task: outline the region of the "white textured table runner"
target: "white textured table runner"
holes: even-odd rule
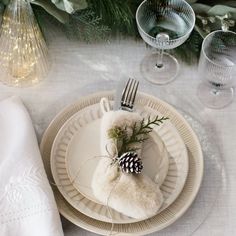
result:
[[[80,97],[89,93],[101,90],[114,89],[117,81],[124,78],[133,77],[139,79],[141,83],[140,88],[142,91],[150,93],[191,113],[193,117],[200,117],[208,122],[215,128],[214,136],[218,137],[218,146],[220,147],[226,169],[228,188],[220,196],[213,210],[209,215],[206,220],[194,233],[194,235],[236,235],[235,223],[236,215],[236,190],[235,186],[236,178],[236,154],[235,141],[236,126],[235,122],[236,118],[236,101],[228,107],[222,110],[211,110],[206,108],[201,104],[196,96],[196,90],[199,83],[200,79],[197,75],[196,67],[182,66],[178,77],[173,83],[163,86],[158,86],[150,84],[143,79],[139,71],[139,65],[142,59],[149,51],[143,43],[132,40],[123,40],[106,43],[91,44],[70,42],[58,32],[49,36],[49,44],[50,50],[53,60],[53,66],[49,74],[47,79],[35,87],[22,89],[10,88],[0,84],[0,99],[4,98],[10,95],[19,95],[23,100],[29,110],[38,135],[39,140],[49,123],[57,113],[67,105],[71,104]],[[64,230],[66,236],[92,236],[97,235],[78,228],[64,219]],[[185,227],[178,228],[178,221],[167,232],[176,235],[185,235],[192,234],[192,224],[195,222],[189,219],[186,223]],[[166,231],[162,231],[151,235],[167,235]],[[211,186],[214,188],[214,181]],[[207,179],[207,169],[205,173]]]

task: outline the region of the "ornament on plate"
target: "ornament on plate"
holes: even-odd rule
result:
[[[139,157],[138,150],[141,149],[141,144],[148,139],[148,134],[153,130],[155,126],[158,126],[168,119],[168,117],[159,117],[158,115],[153,118],[149,116],[147,119],[143,118],[140,122],[135,122],[130,126],[119,126],[115,125],[115,126],[108,130],[108,136],[116,145],[117,156],[114,156],[111,164],[118,163],[118,165],[124,173],[138,174],[142,172],[143,166],[141,158]]]
[[[92,184],[91,184],[94,197],[107,207],[112,208],[125,215],[137,219],[145,219],[151,217],[156,214],[161,207],[164,200],[163,195],[157,183],[151,178],[145,174],[142,159],[143,142],[149,138],[149,135],[155,127],[160,125],[169,118],[165,117],[161,117],[154,115],[147,116],[147,114],[142,114],[143,116],[137,112],[130,112],[122,110],[110,110],[104,109],[104,100],[101,100],[101,104],[103,115],[101,122],[101,138],[100,147],[102,157],[99,161],[93,174]]]
[[[119,165],[123,172],[129,173],[133,173],[137,174],[141,173],[142,169],[143,169],[143,165],[141,160],[136,152],[127,152],[121,155],[121,156],[117,158],[118,160]]]

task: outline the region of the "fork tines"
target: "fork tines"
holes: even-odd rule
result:
[[[121,109],[128,109],[132,110],[133,108],[136,95],[138,89],[139,83],[137,80],[129,78],[124,89],[122,93],[121,104]]]

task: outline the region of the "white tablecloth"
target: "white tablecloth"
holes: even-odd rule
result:
[[[235,142],[236,126],[235,122],[236,118],[236,101],[226,108],[222,110],[211,110],[204,107],[199,101],[196,95],[197,87],[200,81],[196,68],[192,66],[182,65],[179,76],[173,83],[163,86],[152,85],[143,79],[139,70],[139,64],[144,56],[151,51],[145,47],[144,43],[133,40],[116,40],[109,43],[103,43],[91,44],[71,42],[59,33],[55,34],[49,35],[49,46],[53,62],[51,70],[47,78],[37,86],[23,89],[7,87],[0,84],[0,99],[6,98],[7,96],[16,95],[20,96],[29,110],[38,136],[39,142],[48,124],[59,111],[82,96],[95,91],[102,90],[112,89],[116,86],[116,82],[123,78],[133,77],[141,80],[140,90],[155,95],[173,104],[178,100],[179,105],[186,110],[191,106],[196,113],[195,117],[199,116],[204,117],[215,127],[215,134],[218,138],[218,144],[222,151],[227,177],[227,189],[219,198],[213,210],[202,225],[195,231],[194,235],[236,235],[235,218],[236,220],[236,190],[235,186],[236,178],[236,153]],[[96,235],[75,226],[64,219],[64,225],[65,236],[89,236]],[[214,181],[211,186],[214,188]],[[158,232],[152,235],[159,235]],[[177,233],[181,236],[181,231]]]

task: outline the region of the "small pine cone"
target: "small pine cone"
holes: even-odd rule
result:
[[[142,169],[143,169],[143,165],[141,159],[139,158],[138,157],[137,153],[133,152],[127,152],[123,154],[117,159],[119,160],[118,162],[123,172],[130,173],[134,173],[138,174],[141,173]]]

